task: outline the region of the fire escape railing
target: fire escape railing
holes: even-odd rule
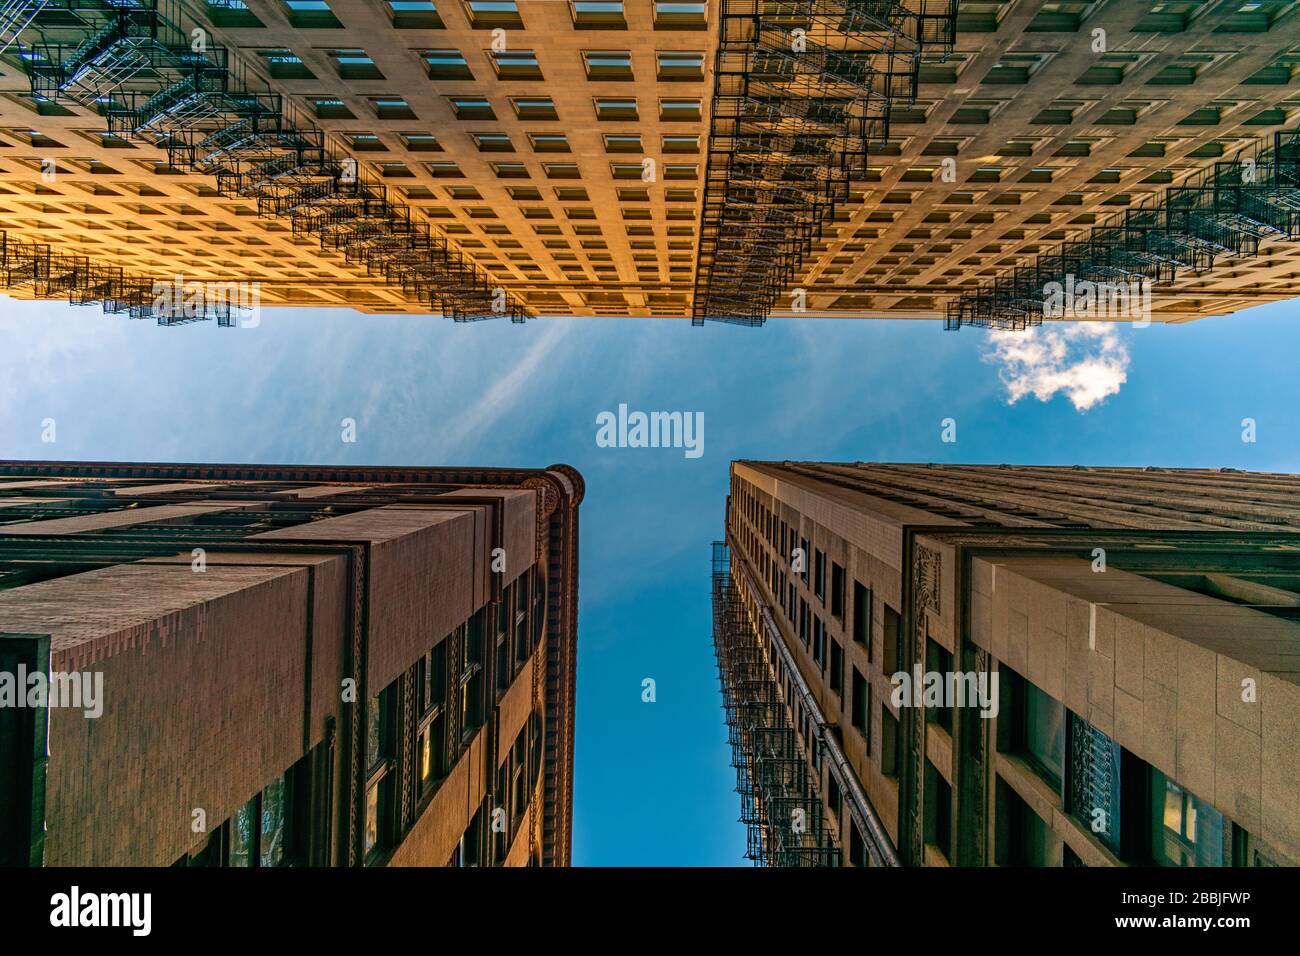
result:
[[[519,323],[532,316],[518,299],[493,283],[477,266],[392,194],[380,180],[224,46],[215,42],[206,26],[186,20],[179,0],[49,0],[46,9],[62,15],[45,26],[39,17],[34,23],[40,38],[23,48],[22,56],[36,101],[70,102],[99,111],[113,135],[165,150],[170,166],[215,178],[219,195],[255,201],[259,216],[287,219],[295,235],[315,236],[323,248],[336,251],[434,311],[462,322],[506,316]]]
[[[693,325],[712,320],[761,326],[802,265],[813,244],[849,194],[850,182],[865,179],[870,148],[888,140],[890,107],[915,98],[922,52],[951,52],[955,37],[956,3],[951,0],[720,0],[720,41],[716,57],[707,166],[694,291]]]
[[[1263,240],[1300,240],[1300,130],[1281,131],[1196,174],[1182,185],[1166,187],[1153,201],[1115,215],[1089,229],[1081,238],[1065,242],[947,303],[945,328],[972,326],[1015,332],[1041,324],[1045,319],[1107,317],[1113,302],[1097,307],[1100,316],[1059,309],[1049,290],[1088,288],[1090,296],[1120,288],[1131,302],[1132,290],[1172,283],[1182,273],[1203,274],[1224,260],[1256,257]]]
[[[241,303],[198,295],[177,295],[173,281],[140,276],[116,266],[81,255],[64,253],[46,244],[27,240],[0,229],[0,288],[25,291],[34,299],[65,299],[73,305],[100,305],[106,314],[124,314],[134,319],[154,319],[161,325],[172,326],[197,321],[214,321],[225,327],[235,326],[243,312]]]
[[[747,856],[760,866],[839,866],[844,856],[836,829],[823,815],[818,781],[813,777],[776,672],[778,661],[790,679],[792,694],[808,717],[806,744],[827,760],[827,771],[838,786],[849,814],[861,835],[870,866],[899,866],[899,857],[856,777],[832,728],[803,678],[744,563],[732,564],[728,542],[713,542],[713,634],[725,712],[741,804],[741,822],[747,826]]]

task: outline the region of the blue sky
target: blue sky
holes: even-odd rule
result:
[[[207,324],[168,329],[62,305],[0,299],[0,458],[543,466],[565,461],[584,472],[574,852],[575,864],[740,865],[743,847],[709,636],[709,542],[720,535],[729,461],[736,458],[1001,462],[1235,467],[1300,472],[1300,305],[1287,302],[1176,327],[1054,326],[1052,330],[997,338],[973,329],[952,334],[927,321],[773,320],[762,330],[639,319],[558,319],[461,325],[426,317],[364,316],[344,310],[265,310],[257,328],[223,329]],[[597,448],[595,416],[622,403],[634,410],[704,412],[704,455],[688,460],[680,449]],[[340,441],[342,418],[358,422],[355,445]],[[957,442],[941,442],[942,421],[956,420]],[[657,701],[641,702],[642,680],[656,680]],[[1241,441],[1244,418],[1256,421],[1256,442]],[[55,419],[55,443],[40,441],[45,419]]]

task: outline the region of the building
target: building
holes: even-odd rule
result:
[[[714,637],[751,858],[769,865],[1298,865],[1300,855],[1300,476],[1200,469],[985,466],[741,461],[732,464],[726,541],[714,545]]]
[[[570,859],[579,505],[585,488],[580,474],[564,464],[542,470],[19,462],[0,462],[0,703],[0,771],[0,863],[46,865],[358,866],[363,865],[567,865]],[[6,676],[48,674],[48,697],[5,701]]]
[[[1294,126],[1300,15],[1290,1],[975,0],[503,0],[122,0],[14,0],[0,21],[0,139],[0,274],[11,295],[91,301],[172,324],[195,316],[154,305],[153,282],[255,283],[260,305],[345,305],[369,312],[439,312],[461,319],[509,315],[638,315],[762,322],[767,315],[926,318],[1018,328],[1041,321],[1038,286],[1062,273],[1093,281],[1153,281],[1152,299],[1141,318],[1175,323],[1290,297],[1300,225],[1292,220],[1300,167],[1292,137],[1276,137]],[[996,287],[1029,266],[1029,289]],[[1246,161],[1257,164],[1258,180],[1239,182]],[[197,83],[193,96],[174,98],[181,82]],[[196,317],[231,320],[218,306]],[[1122,234],[1089,231],[1117,222]]]

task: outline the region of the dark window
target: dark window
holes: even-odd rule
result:
[[[896,777],[898,772],[898,741],[899,727],[897,719],[889,710],[887,704],[882,700],[881,707],[882,744],[881,763],[881,771],[884,776],[892,778]]]
[[[830,684],[832,692],[843,697],[843,651],[841,645],[834,638],[830,638]]]
[[[855,580],[853,591],[853,640],[867,648],[868,662],[871,658],[870,626],[871,622],[871,591]]]
[[[831,587],[831,612],[833,617],[840,621],[841,626],[844,622],[845,582],[845,569],[836,562],[832,562]]]
[[[941,674],[945,696],[953,670],[953,656],[946,648],[927,637],[926,644],[927,672]],[[937,706],[925,706],[927,721],[936,723],[951,733],[953,724],[953,707],[941,703]],[[921,693],[921,689],[915,687],[913,691],[916,696]]]
[[[926,843],[934,845],[947,858],[951,859],[951,806],[952,796],[951,787],[931,763],[926,759],[924,791],[925,803],[925,835]]]
[[[814,593],[818,599],[825,603],[825,598],[826,556],[824,552],[817,548],[815,556]]]
[[[852,701],[852,726],[866,738],[868,755],[870,752],[870,732],[869,728],[870,706],[870,695],[868,682],[857,668],[853,666],[851,691]]]

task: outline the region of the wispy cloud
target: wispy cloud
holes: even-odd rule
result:
[[[568,320],[547,320],[536,339],[512,367],[492,383],[482,396],[459,415],[446,439],[445,447],[455,449],[465,442],[489,432],[500,418],[512,410],[529,385],[538,385],[537,373],[545,361],[564,341],[577,324]]]
[[[1098,323],[1065,323],[1041,326],[1021,332],[995,332],[990,335],[991,347],[984,355],[985,360],[1000,365],[999,376],[1004,384],[1008,403],[1013,404],[1030,395],[1045,403],[1058,394],[1064,394],[1079,412],[1085,412],[1117,393],[1125,382],[1131,361],[1130,353],[1116,326]]]

